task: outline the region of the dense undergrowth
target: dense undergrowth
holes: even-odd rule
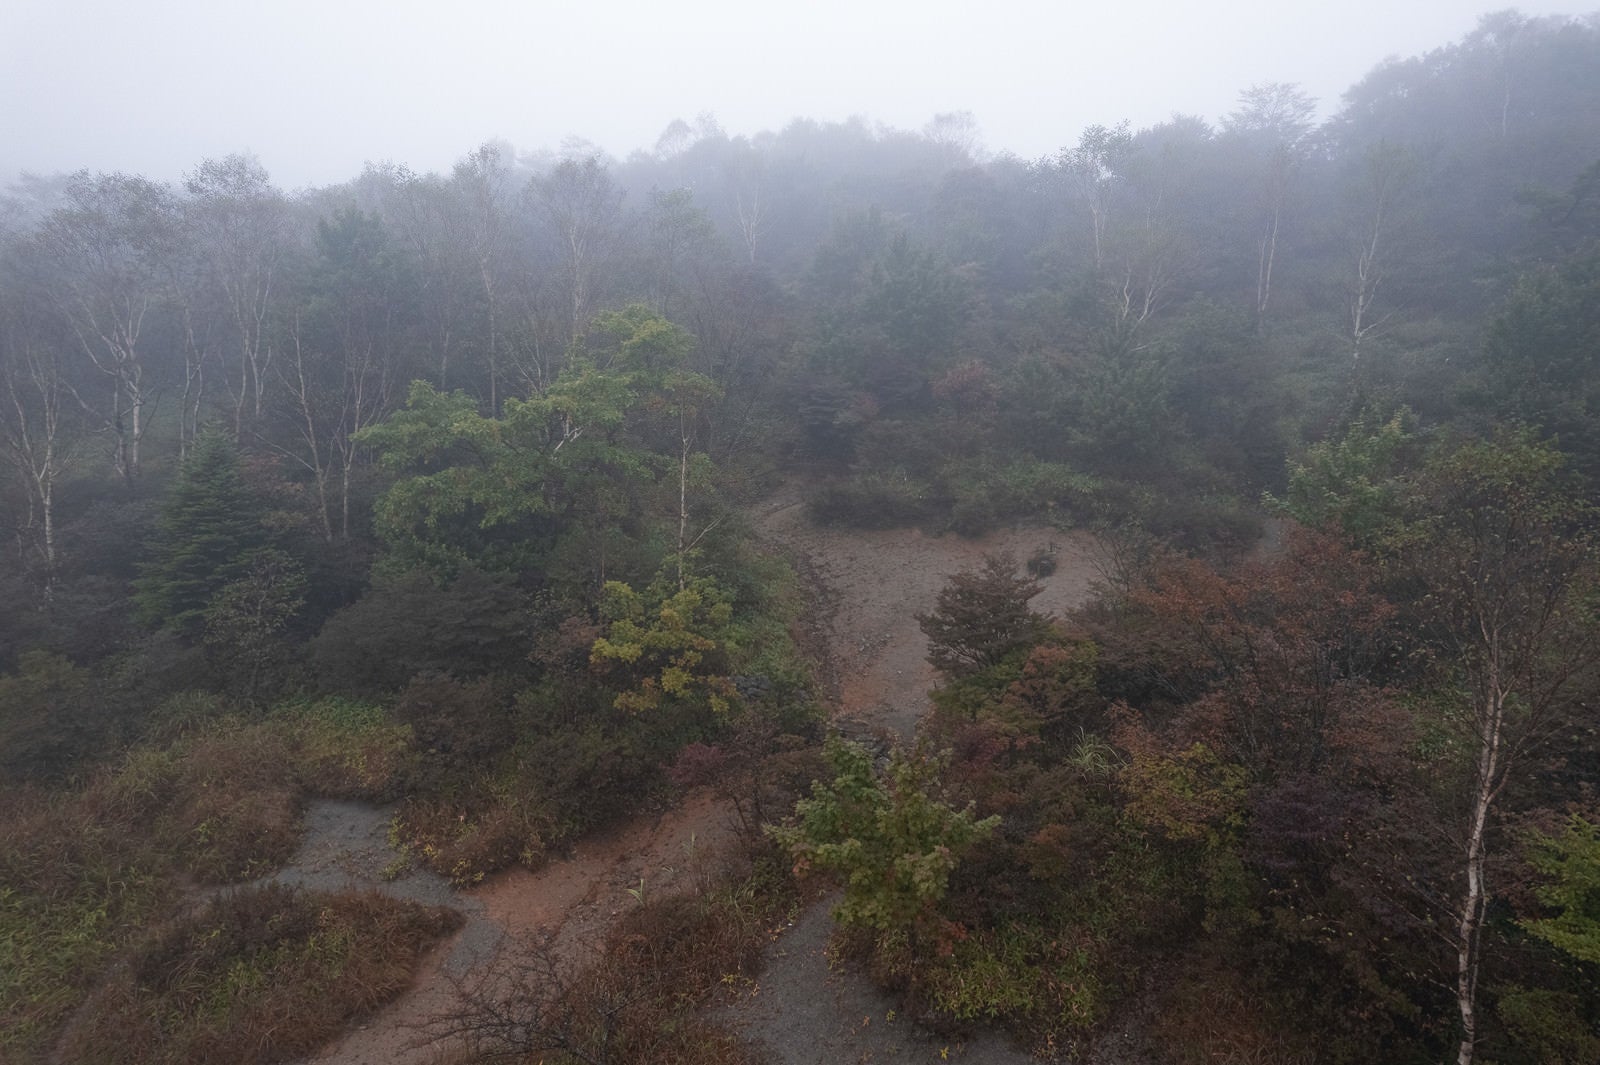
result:
[[[1,938],[10,960],[0,975],[0,1046],[21,1061],[40,1054],[120,951],[137,943],[147,927],[188,906],[195,892],[250,879],[281,866],[299,842],[299,805],[307,793],[380,799],[391,793],[407,743],[403,729],[382,723],[372,709],[336,700],[294,703],[267,718],[232,716],[211,701],[187,697],[168,703],[159,729],[167,736],[129,749],[114,765],[93,772],[81,788],[51,789],[39,785],[7,792],[6,815],[0,825]]]
[[[1436,442],[1425,459],[1358,483],[1341,478],[1350,524],[1318,533],[1294,527],[1280,552],[1230,572],[1162,550],[1139,556],[1073,617],[1049,621],[1025,609],[1037,588],[1008,557],[955,577],[923,624],[941,680],[915,751],[897,752],[880,772],[860,748],[830,747],[831,771],[776,836],[803,870],[827,871],[844,885],[838,917],[849,949],[926,1024],[949,1032],[1000,1023],[1043,1054],[1077,1061],[1130,1014],[1163,1061],[1436,1061],[1454,1051],[1459,1031],[1454,1011],[1466,849],[1454,842],[1483,778],[1472,761],[1485,742],[1485,716],[1465,675],[1492,667],[1519,704],[1499,719],[1500,741],[1518,746],[1516,773],[1496,777],[1501,817],[1486,839],[1500,893],[1480,931],[1477,1055],[1492,1062],[1581,1062],[1600,1044],[1593,898],[1597,813],[1588,781],[1597,752],[1585,702],[1600,679],[1600,646],[1592,635],[1600,579],[1585,510],[1550,451],[1513,434],[1491,442]],[[1463,576],[1484,557],[1486,528],[1505,584]],[[1440,494],[1492,491],[1474,507],[1438,507]],[[1329,498],[1311,491],[1302,471],[1291,498]],[[1495,645],[1478,644],[1480,624],[1497,626]]]
[[[330,943],[390,927],[395,944],[373,956],[324,958],[328,965],[408,965],[429,925],[378,903],[337,902],[334,925],[305,940],[271,946],[261,960],[196,967],[182,997],[150,999],[144,983],[101,987],[106,973],[126,974],[145,950],[144,929],[185,909],[193,892],[259,877],[281,866],[298,844],[300,807],[312,795],[400,803],[393,833],[404,854],[463,885],[515,864],[535,869],[577,836],[637,808],[643,794],[672,787],[665,771],[681,747],[757,730],[768,736],[810,728],[806,668],[796,655],[789,630],[801,602],[791,573],[778,562],[749,554],[718,569],[739,606],[717,630],[716,662],[739,675],[727,688],[739,705],[714,714],[669,692],[649,716],[616,705],[619,686],[660,675],[629,670],[613,681],[589,667],[588,652],[605,623],[575,622],[526,650],[543,667],[462,679],[440,671],[419,673],[391,695],[376,694],[366,674],[326,673],[353,694],[286,696],[263,708],[260,698],[202,689],[178,692],[125,726],[140,738],[98,766],[104,737],[77,751],[48,740],[72,774],[8,789],[0,833],[0,915],[9,963],[0,979],[1,1047],[14,1060],[40,1060],[72,1016],[71,1039],[97,1048],[125,1023],[150,1036],[127,1044],[115,1060],[178,1060],[195,1047],[232,1047],[225,1030],[293,1012],[292,988],[299,986],[305,1008],[326,1020],[304,1031],[327,1036],[341,1020],[404,985],[389,975],[349,1002],[313,1003],[329,975],[308,970]],[[33,716],[80,695],[90,674],[58,658],[34,654],[11,684],[13,722],[31,730]],[[184,1010],[216,998],[237,977],[238,1010],[264,1012],[184,1020]],[[365,653],[403,657],[412,629],[389,635],[367,629]],[[270,895],[250,907],[308,907],[299,897]],[[291,670],[278,683],[303,684]]]
[[[1596,1060],[1594,642],[1600,280],[1595,21],[1496,14],[1457,44],[1374,70],[1327,123],[1294,85],[1254,86],[1218,125],[1184,115],[1146,129],[1093,125],[1051,159],[985,158],[944,137],[803,121],[754,139],[704,124],[618,163],[591,156],[531,160],[487,144],[445,176],[375,168],[343,186],[286,196],[250,157],[206,161],[180,189],[122,173],[40,179],[7,196],[0,242],[0,504],[7,522],[0,631],[0,1056],[43,1061],[63,1031],[93,1059],[118,1025],[146,1033],[128,1049],[163,1061],[301,1010],[284,993],[377,965],[325,1024],[369,1006],[439,923],[374,901],[242,892],[206,911],[198,893],[268,874],[293,851],[302,804],[318,795],[397,803],[394,842],[459,885],[547,857],[684,782],[719,783],[747,829],[784,821],[789,801],[750,782],[803,769],[824,779],[781,838],[802,863],[846,879],[849,945],[931,1025],[1006,1024],[1046,1053],[1082,1054],[1131,1003],[1153,1003],[1152,1039],[1168,1060],[1455,1060],[1558,1065]],[[794,635],[802,596],[792,573],[754,548],[740,508],[799,469],[817,520],[971,535],[1017,520],[1096,528],[1110,558],[1100,600],[1074,619],[1029,619],[1015,572],[953,587],[986,607],[952,628],[931,617],[939,681],[919,752],[816,766],[819,701]],[[692,1018],[718,969],[745,973],[763,908],[731,887],[630,917],[585,983],[540,1006],[612,1031],[617,1061],[741,1053]],[[1261,545],[1255,568],[1218,572],[1290,516],[1321,535]],[[369,930],[384,959],[344,951]],[[983,638],[948,655],[963,626]]]
[[[58,1048],[65,1060],[145,1065],[149,1063],[248,1063],[256,1065],[292,1060],[313,1051],[341,1032],[350,1019],[368,1013],[409,985],[417,962],[428,946],[460,924],[459,914],[445,908],[430,909],[374,893],[321,893],[269,885],[224,892],[195,912],[142,935],[125,958],[93,992]]]
[[[302,943],[271,946],[273,971],[253,975],[198,962],[182,997],[147,1001],[143,983],[96,990],[107,971],[125,974],[148,949],[144,930],[189,905],[189,896],[207,885],[237,883],[271,872],[289,857],[299,840],[299,806],[310,795],[388,802],[404,796],[394,828],[404,853],[460,883],[472,883],[511,864],[538,868],[548,851],[634,807],[640,785],[670,786],[661,769],[675,747],[618,714],[615,729],[575,734],[526,708],[550,692],[507,695],[502,684],[467,684],[437,677],[415,680],[391,708],[341,697],[290,700],[269,713],[228,711],[226,701],[190,695],[173,699],[154,718],[151,737],[75,788],[35,787],[10,791],[0,832],[1,940],[11,961],[0,980],[3,1048],[19,1061],[39,1057],[76,1010],[72,1039],[98,1046],[128,1024],[149,1036],[125,1045],[115,1061],[247,1060],[216,1055],[184,1058],[195,1047],[234,1047],[223,1035],[245,1015],[213,1016],[190,1032],[182,1015],[189,1004],[217,1001],[229,979],[254,981],[233,989],[252,1026],[293,1012],[296,987],[301,1005],[325,1019],[295,1036],[302,1051],[403,985],[386,966],[409,966],[423,928],[442,929],[436,916],[423,925],[380,902],[338,902],[333,925]],[[389,974],[348,1002],[315,1003],[332,976],[304,969],[330,940],[344,944],[388,927],[396,945],[369,958],[326,958],[327,965],[377,965]],[[318,908],[296,895],[223,895],[256,915],[279,904]],[[179,937],[202,934],[179,918]]]

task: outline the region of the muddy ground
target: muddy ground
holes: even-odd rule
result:
[[[916,530],[856,530],[811,524],[797,492],[770,499],[752,515],[762,539],[793,558],[817,595],[837,718],[887,730],[904,740],[912,737],[935,679],[916,615],[930,611],[951,575],[980,566],[986,553],[1010,552],[1020,563],[1041,552],[1053,553],[1056,568],[1031,606],[1044,614],[1059,614],[1084,601],[1100,571],[1096,544],[1087,534],[1023,525],[975,539],[928,535]],[[1016,1065],[1036,1060],[1001,1037],[987,1033],[967,1040],[944,1039],[917,1027],[897,1011],[895,999],[880,992],[863,973],[835,962],[828,949],[834,925],[825,901],[804,912],[769,951],[755,988],[720,1014],[777,1065],[960,1061],[975,1065]]]
[[[423,960],[411,990],[308,1060],[307,1065],[428,1065],[448,1057],[449,1047],[429,1044],[422,1029],[456,1003],[455,984],[500,951],[534,939],[551,944],[558,955],[579,965],[618,915],[637,903],[636,891],[669,894],[691,888],[733,830],[723,810],[707,793],[695,792],[670,811],[642,816],[579,843],[572,853],[533,872],[518,870],[503,873],[472,889],[458,892],[439,876],[416,868],[391,881],[384,876],[400,856],[386,842],[391,810],[357,803],[321,801],[311,804],[306,816],[306,838],[292,862],[273,879],[324,889],[368,889],[458,909],[466,919],[462,929]]]
[[[390,811],[351,803],[315,802],[306,813],[306,842],[278,879],[319,887],[364,887],[459,909],[467,919],[462,931],[427,957],[410,992],[327,1047],[306,1065],[431,1065],[448,1049],[421,1044],[419,1028],[453,1002],[452,976],[459,978],[509,940],[532,936],[552,942],[561,956],[579,960],[636,898],[635,892],[669,892],[690,887],[715,849],[732,836],[731,816],[708,795],[698,793],[670,811],[646,815],[583,842],[570,855],[534,872],[510,871],[462,893],[430,874],[414,870],[395,880],[383,879],[397,857],[386,842]],[[1056,614],[1084,600],[1097,573],[1095,545],[1088,535],[1028,526],[1002,530],[979,539],[927,535],[916,530],[856,530],[813,526],[797,490],[788,489],[754,508],[751,517],[764,544],[796,562],[817,601],[813,622],[822,645],[825,678],[836,720],[910,740],[934,679],[916,614],[930,610],[950,575],[979,565],[985,553],[1009,551],[1020,561],[1042,552],[1053,553],[1057,566],[1032,606]],[[827,949],[832,926],[826,901],[803,911],[771,948],[761,978],[717,1014],[762,1050],[775,1065],[952,1060],[998,1065],[1034,1060],[996,1036],[955,1043],[916,1029],[863,975],[832,964]]]

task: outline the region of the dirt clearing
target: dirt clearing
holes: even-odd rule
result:
[[[282,879],[338,886],[374,886],[410,897],[439,893],[468,917],[464,931],[426,960],[411,991],[310,1061],[316,1065],[429,1065],[445,1048],[418,1046],[419,1028],[453,1002],[450,980],[486,958],[509,937],[543,938],[576,964],[639,897],[691,889],[709,857],[732,833],[730,814],[708,795],[699,792],[671,811],[645,815],[582,842],[570,855],[535,872],[511,871],[461,893],[414,873],[386,885],[379,874],[395,857],[385,838],[388,814],[378,810],[362,821],[350,804],[318,804],[308,813],[306,846]],[[796,489],[789,489],[753,508],[752,519],[763,542],[794,559],[811,586],[826,659],[824,680],[836,720],[911,740],[934,679],[916,614],[931,610],[950,575],[979,566],[985,554],[1009,551],[1020,561],[1049,552],[1057,565],[1031,606],[1042,613],[1060,613],[1084,600],[1097,573],[1091,536],[1031,526],[1007,529],[976,539],[928,536],[916,530],[859,530],[813,526]],[[804,912],[773,947],[759,982],[722,1016],[780,1065],[831,1065],[836,1062],[955,1060],[996,1065],[1032,1060],[996,1037],[984,1037],[965,1044],[932,1036],[896,1014],[894,1003],[853,970],[836,971],[826,954],[833,923],[824,902]]]
[[[1086,533],[1018,526],[974,539],[926,535],[917,530],[857,530],[812,525],[797,491],[784,493],[757,509],[753,519],[763,539],[788,553],[810,581],[820,606],[836,719],[887,731],[905,742],[912,739],[936,676],[926,660],[927,643],[915,616],[931,610],[951,575],[978,567],[986,554],[1011,553],[1020,563],[1048,552],[1057,565],[1030,606],[1041,613],[1058,615],[1086,600],[1098,575],[1095,541]],[[827,900],[805,910],[768,952],[762,975],[748,995],[720,1014],[777,1065],[830,1065],[834,1063],[963,1061],[975,1065],[1021,1065],[1034,1059],[999,1036],[983,1032],[966,1041],[939,1037],[920,1028],[896,1011],[896,999],[879,991],[862,972],[835,965],[827,949],[834,926]]]
[[[927,644],[915,617],[934,608],[938,593],[954,573],[979,567],[985,555],[1009,551],[1021,563],[1042,552],[1054,555],[1055,573],[1041,579],[1042,591],[1030,604],[1038,612],[1058,615],[1084,602],[1097,575],[1095,541],[1088,533],[1027,526],[996,531],[982,537],[928,536],[916,529],[864,530],[816,526],[809,521],[798,490],[789,490],[757,507],[752,519],[762,538],[786,551],[803,570],[820,598],[829,660],[829,678],[837,716],[882,726],[903,739],[911,739],[936,677],[926,660]]]

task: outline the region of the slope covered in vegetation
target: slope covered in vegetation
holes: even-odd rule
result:
[[[355,963],[327,947],[376,926],[408,957],[438,924],[337,899],[309,925],[305,898],[241,897],[232,915],[185,912],[192,885],[244,882],[285,859],[307,796],[400,800],[397,839],[462,884],[545,857],[633,809],[708,751],[820,744],[823,697],[796,646],[800,585],[754,544],[741,508],[780,481],[803,484],[814,521],[972,536],[1013,521],[1096,527],[1112,555],[1098,602],[1071,617],[1036,617],[1020,559],[965,574],[923,620],[938,678],[919,740],[882,764],[838,745],[812,799],[763,847],[843,878],[849,943],[932,1024],[1001,1023],[1061,1055],[1084,1053],[1116,1012],[1160,976],[1164,1052],[1177,1059],[1592,1061],[1596,1053],[1594,647],[1600,25],[1501,13],[1459,42],[1373,70],[1325,123],[1293,85],[1254,86],[1225,120],[1091,126],[1046,160],[980,156],[962,138],[805,121],[749,139],[702,121],[623,161],[481,146],[445,175],[374,167],[343,185],[286,195],[250,157],[204,160],[179,188],[127,174],[76,174],[19,187],[0,215],[0,453],[9,548],[0,575],[0,943],[0,1054],[40,1061],[93,989],[106,1017],[184,1016],[170,1046],[203,1044],[196,1017],[236,977],[269,1013],[278,987]],[[1241,563],[1269,511],[1295,525],[1281,549]],[[156,956],[194,975],[193,988],[128,976]],[[221,928],[239,951],[201,957],[183,943]],[[257,936],[254,919],[276,905],[283,936]]]

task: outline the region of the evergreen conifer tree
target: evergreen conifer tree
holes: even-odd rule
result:
[[[204,626],[206,607],[218,591],[244,574],[250,552],[266,543],[257,505],[240,476],[234,443],[217,431],[202,432],[185,462],[165,504],[151,558],[137,584],[136,597],[141,618],[148,623],[196,636]]]

